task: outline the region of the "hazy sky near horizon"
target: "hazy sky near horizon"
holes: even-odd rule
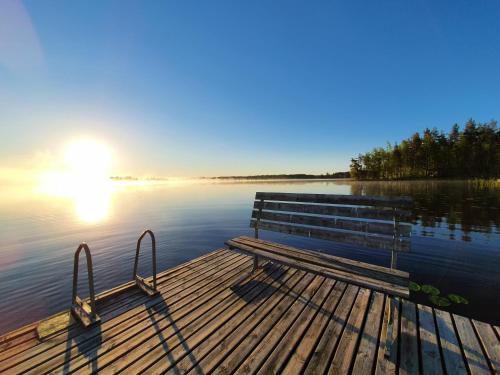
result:
[[[28,168],[57,158],[67,142],[84,137],[100,140],[113,150],[113,174],[172,176],[198,176],[271,173],[319,173],[348,170],[350,157],[386,143],[398,141],[427,126],[449,131],[453,123],[463,124],[469,117],[481,121],[500,118],[500,1],[276,1],[24,1],[4,0],[0,4],[0,171]]]

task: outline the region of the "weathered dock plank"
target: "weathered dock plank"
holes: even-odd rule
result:
[[[288,360],[289,356],[296,344],[302,337],[317,313],[322,311],[322,306],[333,287],[336,281],[332,279],[326,279],[319,290],[305,306],[298,318],[289,329],[287,334],[284,335],[281,340],[263,365],[259,370],[259,374],[279,373],[284,365]]]
[[[437,330],[439,333],[439,341],[443,355],[444,363],[447,373],[452,374],[467,374],[465,361],[461,351],[459,340],[456,333],[450,313],[436,309],[435,313],[437,325]]]
[[[283,370],[284,373],[300,373],[312,355],[320,337],[319,333],[323,332],[331,316],[339,302],[342,295],[346,287],[346,284],[342,282],[337,282],[332,291],[314,320],[295,350],[291,351],[291,356]]]
[[[418,307],[420,350],[422,361],[422,369],[423,373],[432,375],[435,374],[442,374],[443,372],[440,352],[438,344],[432,308],[419,304]]]
[[[399,357],[398,354],[398,350],[400,330],[399,331],[400,321],[401,304],[399,299],[392,300],[393,297],[386,296],[385,301],[385,306],[383,318],[383,322],[388,322],[388,318],[390,311],[388,307],[390,306],[393,311],[393,328],[389,338],[392,343],[392,349],[387,354],[386,350],[388,330],[387,324],[383,324],[380,333],[378,351],[375,366],[375,374],[379,375],[386,374],[393,374],[397,373],[397,366]]]
[[[500,374],[500,342],[499,338],[495,334],[494,329],[489,325],[483,322],[473,320],[473,324],[482,345],[482,347],[490,363],[490,366],[494,372]]]
[[[9,346],[10,341],[5,341],[0,348],[0,369],[6,359],[29,349],[42,343],[52,344],[63,343],[83,332],[78,326],[70,325],[66,329],[51,336],[43,340],[38,340],[36,332],[37,323],[34,323],[13,332],[25,331],[22,338],[29,337],[29,339],[22,342],[22,345]],[[219,249],[174,268],[168,270],[158,275],[159,283],[160,281],[165,292],[172,283],[182,281],[186,282],[189,281],[189,277],[193,277],[191,270],[195,268],[202,274],[204,269],[208,271],[211,265],[220,263],[219,253],[224,250]],[[120,315],[129,310],[132,306],[140,304],[148,299],[138,289],[134,289],[125,293],[116,295],[113,298],[107,299],[105,305],[96,301],[103,321],[110,320]],[[35,355],[41,350],[28,353],[31,356]],[[3,337],[8,338],[10,334]],[[43,347],[41,351],[46,350]],[[20,337],[15,340],[21,339]]]
[[[352,372],[355,374],[366,374],[371,373],[374,366],[374,361],[377,351],[377,347],[380,328],[382,323],[381,318],[383,316],[384,300],[384,295],[378,292],[374,292],[371,301],[360,344],[356,354],[354,366]]]
[[[349,372],[350,366],[351,363],[356,354],[357,343],[361,332],[361,328],[368,305],[371,292],[367,289],[360,289],[349,318],[346,325],[329,369],[327,374],[345,374]]]
[[[182,316],[193,308],[191,303],[195,303],[195,308],[199,308],[210,298],[217,298],[214,296],[222,291],[217,287],[221,282],[235,280],[248,265],[246,261],[240,260],[233,265],[237,267],[231,272],[224,271],[224,265],[213,265],[213,272],[203,279],[195,278],[185,290],[174,289],[171,293],[150,300],[132,311],[139,313],[124,323],[113,327],[106,335],[102,334],[97,348],[93,345],[85,346],[83,350],[77,345],[70,354],[72,371],[88,372],[89,367],[101,369],[121,356],[123,352],[127,352],[133,348],[138,346],[150,337],[157,338],[157,330]],[[107,327],[96,327],[96,330],[103,332]],[[58,364],[51,360],[50,365],[55,368]],[[66,360],[67,352],[65,358],[59,357],[59,360]]]
[[[265,320],[277,320],[294,300],[299,290],[304,284],[298,284],[305,274],[301,271],[291,270],[287,275],[276,280],[274,284],[275,291],[269,298],[266,303],[262,305],[253,313],[251,317],[241,321],[238,327],[229,334],[225,336],[223,340],[217,340],[212,348],[189,373],[199,373],[199,369],[204,373],[215,371],[219,373],[225,373],[231,369],[237,367],[245,356],[256,344],[255,340],[260,337],[257,333],[262,331],[266,325]],[[219,365],[230,352],[232,360],[226,360],[225,365]],[[288,276],[293,273],[293,277]],[[209,347],[208,343],[205,347]]]
[[[403,300],[402,302],[400,343],[400,368],[399,373],[403,375],[409,374],[410,375],[419,374],[418,338],[417,333],[418,330],[416,312],[416,305],[407,300]]]
[[[37,322],[0,337],[0,373],[10,374],[27,373],[37,374],[52,373],[175,373],[256,374],[283,373],[287,374],[348,373],[364,374],[369,373],[481,374],[498,373],[500,366],[500,340],[498,327],[405,300],[396,298],[392,350],[386,356],[387,306],[393,298],[383,293],[287,266],[267,263],[251,274],[253,261],[251,257],[220,249],[157,275],[159,295],[150,298],[135,287],[123,286],[123,294],[103,293],[96,306],[102,321],[100,325],[85,329],[72,321],[41,340],[37,335]]]
[[[329,366],[330,360],[333,356],[337,343],[346,323],[353,304],[360,288],[350,285],[346,290],[337,308],[333,314],[326,329],[323,333],[321,339],[316,348],[304,372],[306,374],[311,374],[324,373]]]
[[[273,325],[271,330],[267,330],[267,334],[262,339],[259,344],[240,366],[237,371],[239,374],[252,374],[257,372],[272,352],[274,348],[289,330],[293,323],[299,316],[309,303],[311,299],[323,285],[325,278],[317,276],[308,281],[308,284],[301,294],[299,294],[293,303],[283,315],[278,322]]]
[[[464,351],[470,373],[474,375],[477,374],[489,374],[490,372],[487,360],[483,352],[478,338],[475,333],[470,319],[460,316],[454,314],[453,316],[461,342],[463,351]]]

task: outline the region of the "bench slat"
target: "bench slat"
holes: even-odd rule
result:
[[[394,224],[390,223],[373,222],[357,220],[353,220],[338,218],[311,216],[296,214],[279,213],[266,211],[259,212],[261,211],[254,210],[252,213],[252,218],[257,219],[295,224],[332,228],[361,232],[386,235],[392,236],[394,232]],[[399,234],[403,236],[408,236],[411,232],[411,226],[407,225],[399,225],[398,228]]]
[[[320,266],[288,257],[279,255],[274,253],[258,249],[229,240],[225,244],[232,249],[236,249],[251,255],[256,255],[263,259],[277,262],[295,268],[343,281],[363,287],[365,287],[406,298],[410,297],[408,288],[374,279],[330,268]]]
[[[381,209],[361,207],[335,206],[311,204],[277,202],[276,202],[258,200],[254,202],[254,208],[272,211],[293,212],[322,215],[339,216],[343,216],[366,219],[371,219],[391,221],[393,220],[395,215],[400,221],[409,220],[412,215],[409,211],[385,209]]]
[[[242,236],[232,239],[233,242],[249,246],[284,256],[287,256],[300,261],[306,261],[321,266],[334,268],[343,271],[348,272],[407,287],[409,282],[409,274],[406,272],[373,265],[366,263],[351,260],[322,253],[290,247],[287,247],[277,243]]]
[[[274,247],[280,248],[288,251],[292,251],[301,254],[313,254],[317,257],[326,261],[324,262],[334,262],[341,263],[356,268],[364,268],[373,270],[402,278],[409,278],[409,273],[398,269],[393,269],[347,258],[345,258],[309,249],[303,249],[294,247],[280,243],[255,238],[246,236],[239,236],[231,240],[235,241],[251,241],[257,243],[265,244]]]
[[[392,237],[387,236],[352,233],[336,230],[334,229],[326,230],[315,228],[302,227],[297,225],[283,224],[261,221],[257,223],[257,219],[252,219],[250,223],[250,227],[255,228],[257,224],[258,229],[270,230],[282,233],[335,241],[355,244],[372,248],[382,249],[390,251],[408,251],[410,247],[410,243],[407,238],[402,238],[402,240],[394,242]]]
[[[282,193],[268,192],[257,192],[255,199],[258,200],[266,200],[292,202],[316,203],[331,204],[360,205],[383,207],[406,208],[411,207],[412,203],[411,198],[405,197],[377,197],[354,195],[313,194]]]

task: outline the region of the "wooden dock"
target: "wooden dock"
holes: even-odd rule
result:
[[[149,297],[137,288],[127,286],[123,292],[106,299],[98,299],[97,307],[102,324],[86,329],[74,323],[39,340],[36,322],[0,338],[0,373],[131,373],[216,374],[247,373],[273,374],[277,373],[300,374],[346,373],[453,374],[487,374],[500,372],[500,328],[406,300],[399,300],[394,319],[394,343],[389,355],[385,353],[384,311],[390,297],[382,293],[288,267],[268,264],[250,275],[253,259],[223,248],[158,274],[158,296]]]

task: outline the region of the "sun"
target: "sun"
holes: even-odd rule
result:
[[[101,142],[93,140],[84,139],[75,141],[69,144],[66,150],[64,160],[70,174],[72,174],[74,178],[84,181],[95,181],[109,178],[111,170],[111,165],[112,157],[111,152],[108,146]]]
[[[109,215],[113,188],[110,178],[112,163],[112,154],[110,149],[105,143],[95,140],[81,139],[68,144],[60,159],[60,163],[51,170],[46,170],[41,173],[38,191],[46,195],[63,198],[71,198],[74,202],[76,217],[81,221],[87,223],[97,223],[103,221]]]

